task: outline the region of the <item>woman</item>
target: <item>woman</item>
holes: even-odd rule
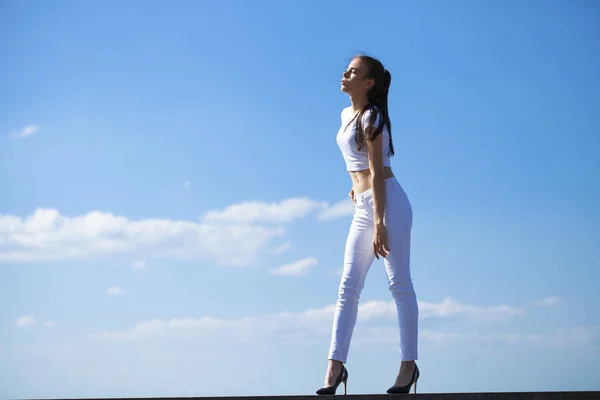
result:
[[[400,331],[400,347],[401,365],[395,384],[386,393],[408,393],[419,377],[419,371],[415,361],[417,357],[418,322],[418,307],[410,273],[410,239],[412,224],[412,209],[409,199],[390,168],[390,157],[394,154],[387,100],[392,76],[377,59],[363,55],[354,56],[343,76],[340,89],[350,96],[351,105],[341,112],[342,124],[336,138],[352,181],[350,196],[354,204],[354,214],[345,248],[344,263],[334,318],[328,367],[324,387],[318,390],[316,394],[335,394],[337,388],[343,381],[345,394],[348,375],[345,365],[357,316],[359,296],[363,288],[366,276],[375,257],[383,257],[389,281],[389,288],[395,301]]]

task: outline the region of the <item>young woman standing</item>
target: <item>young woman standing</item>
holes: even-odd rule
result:
[[[352,182],[351,198],[355,209],[345,248],[344,265],[333,323],[329,360],[324,387],[318,390],[316,394],[334,394],[340,383],[344,383],[345,394],[348,375],[345,365],[358,312],[358,302],[368,272],[375,257],[383,257],[389,281],[389,287],[395,302],[400,333],[400,348],[401,366],[394,385],[388,389],[386,393],[408,393],[412,385],[416,385],[420,373],[417,366],[418,318],[418,306],[410,272],[410,240],[412,225],[412,209],[409,199],[390,168],[390,158],[394,153],[391,134],[391,124],[388,112],[388,94],[392,76],[377,59],[364,55],[354,57],[343,75],[341,90],[349,95],[351,105],[341,112],[341,126],[336,139],[341,151]]]

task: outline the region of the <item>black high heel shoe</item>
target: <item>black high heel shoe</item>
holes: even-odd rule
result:
[[[415,363],[415,368],[414,368],[412,377],[408,384],[404,386],[394,386],[390,387],[387,391],[388,394],[409,393],[410,389],[414,382],[414,393],[416,393],[417,383],[417,381],[420,375],[419,370],[417,365]]]
[[[322,395],[331,395],[335,394],[338,386],[343,382],[344,384],[344,395],[348,394],[347,393],[347,386],[348,372],[346,368],[342,364],[342,369],[339,374],[334,385],[332,386],[320,388],[315,394]]]

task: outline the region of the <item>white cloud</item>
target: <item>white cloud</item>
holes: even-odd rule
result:
[[[174,318],[166,320],[151,320],[138,323],[133,328],[121,331],[96,333],[89,336],[100,339],[133,341],[149,339],[203,338],[216,335],[220,337],[227,334],[233,335],[242,339],[249,338],[252,333],[261,335],[270,334],[276,334],[287,331],[305,330],[306,333],[327,333],[330,328],[329,323],[333,314],[334,306],[329,306],[321,309],[310,309],[303,312],[295,313],[284,312],[282,313],[243,317],[235,319],[226,319],[207,316],[195,318]]]
[[[519,346],[531,349],[552,349],[557,350],[576,349],[588,351],[600,351],[600,327],[593,326],[585,327],[571,327],[548,332],[526,333],[496,333],[474,332],[450,332],[430,330],[420,330],[419,338],[426,341],[447,345],[452,344],[457,345],[461,344],[474,345],[501,345],[515,347]],[[377,342],[398,343],[398,326],[367,326],[357,332],[355,342]]]
[[[277,203],[245,202],[231,205],[222,210],[208,211],[201,222],[155,218],[135,220],[101,211],[94,211],[78,216],[65,216],[55,209],[39,208],[25,217],[4,214],[0,214],[0,263],[51,261],[73,259],[90,259],[113,254],[149,257],[167,257],[192,260],[209,259],[221,265],[242,266],[253,264],[274,238],[284,236],[286,230],[281,226],[264,226],[265,223],[280,224],[304,217],[313,212],[318,212],[317,219],[326,220],[344,215],[351,211],[341,202],[332,206],[305,198],[290,198]],[[286,242],[270,252],[278,255],[291,247],[290,243]],[[143,263],[136,263],[133,268],[143,268]]]
[[[277,203],[269,203],[257,201],[249,201],[231,205],[220,211],[211,211],[205,214],[204,220],[208,222],[243,222],[248,223],[252,222],[275,223],[289,222],[295,219],[304,218],[310,213],[324,206],[325,203],[316,202],[307,198],[290,198]]]
[[[577,348],[583,350],[596,351],[600,350],[600,327],[589,326],[587,327],[573,327],[557,329],[551,332],[533,333],[499,333],[461,332],[440,332],[426,331],[421,333],[421,336],[428,340],[439,342],[450,342],[465,341],[471,343],[482,343],[486,344],[493,343],[514,346],[525,345],[529,348],[544,349],[554,349],[556,350]]]
[[[270,203],[258,201],[247,201],[231,205],[222,210],[209,212],[205,215],[204,220],[210,222],[243,222],[280,223],[289,222],[295,219],[305,218],[312,213],[317,213],[316,218],[320,221],[325,221],[346,216],[352,215],[354,211],[354,206],[350,199],[343,200],[333,204],[323,201],[317,201],[304,197],[298,197],[283,200],[278,203]]]
[[[110,296],[122,295],[125,294],[125,291],[121,288],[117,286],[112,286],[107,289],[105,293]]]
[[[560,304],[562,301],[561,297],[557,296],[553,296],[551,297],[534,302],[534,306],[554,306]]]
[[[28,125],[18,131],[13,132],[9,135],[15,138],[25,138],[30,136],[34,134],[39,131],[39,127],[36,125]]]
[[[469,305],[461,303],[451,298],[446,297],[439,303],[430,303],[419,300],[419,318],[423,320],[433,318],[447,318],[459,316],[474,318],[478,320],[487,320],[504,318],[519,315],[523,313],[522,309],[510,307],[506,305],[487,307]],[[394,318],[396,315],[396,307],[394,301],[382,301],[374,300],[363,304],[360,310],[362,319],[368,320],[379,318]]]
[[[146,264],[144,260],[135,260],[133,264],[133,269],[138,270],[144,269]]]
[[[183,259],[209,259],[220,265],[243,266],[254,263],[260,253],[273,239],[284,235],[285,231],[282,227],[266,227],[247,223],[225,224],[200,223],[188,221],[160,219],[131,220],[125,217],[98,211],[75,217],[63,216],[56,209],[39,209],[25,218],[0,214],[0,263],[46,261],[72,259],[87,259],[109,254],[142,254],[149,257],[169,257]]]
[[[279,335],[288,339],[294,335],[303,334],[307,339],[312,335],[329,335],[335,304],[331,304],[322,308],[311,309],[301,312],[286,312],[256,316],[251,316],[234,319],[226,319],[207,316],[195,318],[175,318],[167,320],[152,320],[138,323],[133,328],[114,332],[105,332],[93,334],[95,338],[111,340],[175,339],[180,338],[204,338],[211,335],[231,335],[245,341],[255,335],[266,335],[270,334]],[[440,303],[420,303],[420,308],[427,310],[421,314],[421,318],[450,318],[465,314],[478,318],[489,318],[486,314],[490,313],[499,316],[509,316],[519,314],[515,311],[508,311],[507,306],[489,307],[484,307],[465,305],[455,301],[446,299]],[[359,306],[358,321],[370,321],[383,318],[394,322],[396,318],[396,309],[393,301],[367,301]],[[454,311],[448,313],[449,303]]]
[[[184,188],[187,189],[191,188],[191,182],[188,180],[186,180],[183,185]]]
[[[33,316],[29,315],[25,315],[19,318],[18,318],[15,324],[17,327],[38,326],[38,322]],[[56,326],[56,322],[54,321],[48,320],[43,323],[43,326],[48,327],[52,327]]]
[[[279,246],[274,249],[274,252],[277,254],[281,254],[285,252],[291,248],[292,246],[291,242],[287,241],[289,242],[285,242]]]
[[[16,326],[20,327],[33,326],[37,325],[37,321],[32,316],[28,315],[25,315],[21,317],[16,321]]]
[[[270,270],[270,273],[274,275],[299,276],[307,274],[310,269],[316,266],[318,262],[315,258],[310,257],[303,259],[287,264],[281,265],[280,267]]]
[[[29,315],[25,315],[19,318],[18,318],[15,324],[17,327],[38,326],[38,322],[33,316]],[[56,326],[56,322],[51,320],[48,320],[43,323],[44,328],[45,327],[52,327]]]
[[[451,298],[447,297],[440,303],[433,303],[419,302],[420,318],[442,317],[449,317],[457,315],[463,315],[479,319],[488,320],[515,316],[523,314],[524,310],[520,308],[516,308],[505,305],[486,307],[469,305],[461,303]]]
[[[285,229],[280,225],[317,212],[317,219],[322,221],[347,215],[353,211],[352,201],[346,200],[332,205],[302,197],[283,200],[279,203],[253,202],[242,202],[228,206],[222,210],[207,211],[200,222],[156,218],[133,220],[107,212],[93,211],[77,216],[64,216],[57,209],[39,208],[25,217],[4,214],[0,214],[0,263],[19,262],[33,262],[97,258],[103,256],[119,254],[136,257],[155,258],[165,257],[192,260],[208,259],[220,265],[243,266],[254,264],[273,239],[285,235]],[[269,250],[270,254],[279,254],[292,247],[288,241],[276,248]],[[144,261],[134,263],[134,269],[144,268]],[[275,226],[264,224],[280,224]]]
[[[317,219],[321,221],[325,221],[333,219],[352,215],[354,212],[354,206],[351,200],[349,198],[330,205],[326,204],[322,209],[317,215]]]

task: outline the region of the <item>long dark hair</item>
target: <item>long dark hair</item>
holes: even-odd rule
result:
[[[356,141],[359,150],[363,147],[367,140],[372,142],[382,131],[386,125],[389,133],[389,154],[393,156],[394,150],[392,140],[392,129],[391,122],[388,111],[388,95],[391,82],[391,75],[389,71],[385,69],[380,61],[373,57],[363,54],[359,54],[352,59],[358,58],[366,65],[365,78],[374,80],[374,84],[369,90],[367,94],[368,103],[355,115],[356,121]],[[370,109],[369,126],[374,124],[378,116],[380,117],[380,122],[376,129],[371,131],[370,136],[365,135],[362,122],[363,114]]]

